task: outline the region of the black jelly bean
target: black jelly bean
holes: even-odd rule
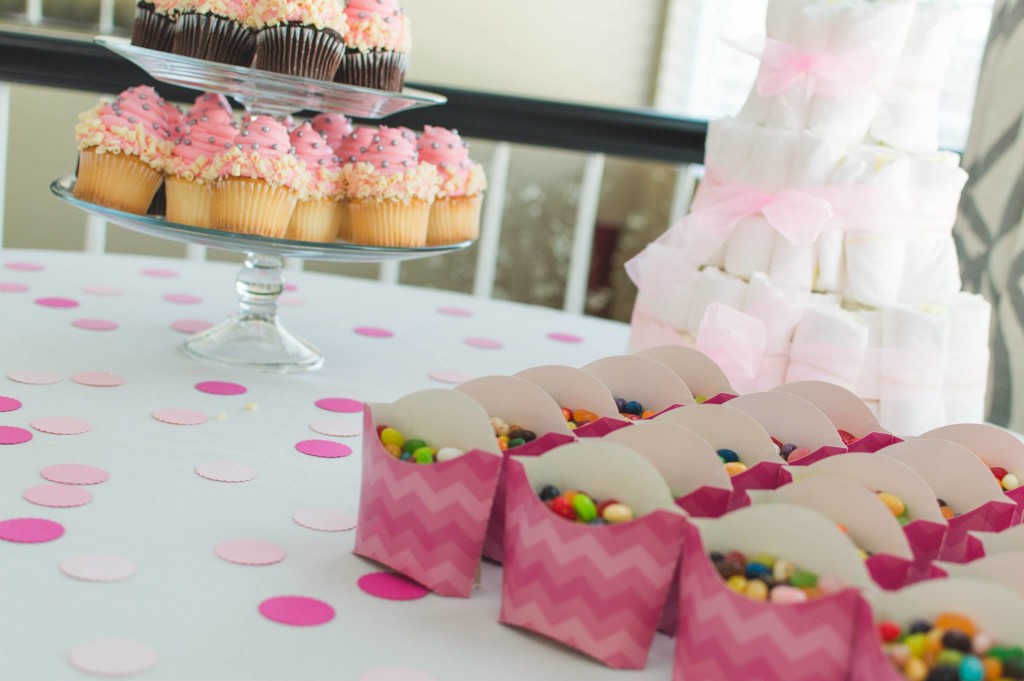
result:
[[[714,551],[709,554],[712,561],[716,563],[725,559],[725,555],[720,552]]]
[[[1024,657],[1008,657],[1003,660],[1003,677],[1014,679],[1024,679]]]
[[[932,669],[924,681],[960,681],[959,668],[949,665],[939,665]]]
[[[926,634],[931,630],[932,626],[928,621],[922,620],[917,620],[910,625],[907,631],[908,634]]]
[[[730,577],[743,575],[744,571],[744,566],[736,560],[726,558],[716,563],[715,565],[720,575],[723,579],[728,580]]]
[[[617,397],[614,398],[617,410],[620,414],[626,411],[626,400],[621,398]]]
[[[938,499],[937,501],[940,508],[947,505],[945,501],[941,499]]]
[[[559,489],[553,485],[546,485],[541,490],[539,494],[540,499],[546,502],[551,501],[561,495],[561,493]]]
[[[510,431],[508,435],[510,441],[516,439],[521,439],[525,442],[529,442],[536,439],[536,434],[532,431],[524,429],[516,429]]]
[[[972,650],[972,642],[971,637],[961,630],[951,629],[944,633],[942,640],[942,645],[946,648],[960,651],[964,653],[970,653]]]

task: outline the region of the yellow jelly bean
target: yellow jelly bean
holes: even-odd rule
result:
[[[884,492],[878,492],[877,496],[888,508],[894,517],[899,517],[905,512],[906,508],[904,503],[898,496]]]
[[[729,462],[724,464],[725,469],[730,477],[737,475],[747,470],[747,466],[741,462]]]
[[[386,445],[394,444],[400,447],[404,444],[405,440],[404,436],[396,429],[388,427],[383,429],[380,434],[380,439],[383,444]]]
[[[747,586],[747,580],[742,575],[734,575],[727,580],[727,586],[738,593],[745,593]]]
[[[601,516],[604,521],[609,524],[620,524],[634,520],[634,512],[630,507],[624,504],[617,503],[610,504],[603,509]]]
[[[909,681],[924,681],[929,673],[929,669],[926,663],[918,658],[911,658],[906,664],[903,669],[904,675]]]
[[[746,596],[754,600],[761,601],[765,601],[768,599],[769,591],[767,585],[762,581],[758,579],[748,581],[744,592]]]

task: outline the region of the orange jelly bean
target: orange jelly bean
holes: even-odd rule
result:
[[[402,453],[400,446],[396,444],[385,444],[385,448],[392,456],[396,458],[400,458]]]
[[[578,409],[573,412],[573,420],[580,424],[593,422],[598,420],[599,417],[595,413],[582,409]]]
[[[654,416],[656,412],[652,410],[647,410],[642,413],[641,417],[642,419],[646,419],[650,418]]]
[[[997,681],[1002,678],[1003,668],[1001,661],[997,658],[991,657],[987,657],[982,660],[985,675],[984,677],[985,681]]]
[[[955,517],[955,513],[950,506],[946,506],[940,507],[940,511],[945,519],[951,519]]]
[[[951,630],[955,629],[961,631],[969,636],[973,638],[976,632],[976,627],[973,621],[965,616],[957,613],[942,613],[935,619],[935,626],[945,630]]]

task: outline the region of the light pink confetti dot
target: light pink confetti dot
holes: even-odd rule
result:
[[[298,307],[306,305],[306,299],[295,295],[281,295],[277,301],[278,305],[289,307]]]
[[[435,370],[428,373],[429,378],[439,382],[450,384],[459,384],[471,380],[473,377],[463,372],[452,370]]]
[[[11,380],[19,383],[37,385],[46,385],[58,383],[62,380],[62,375],[55,372],[39,371],[11,371],[7,373],[7,377]]]
[[[142,274],[145,276],[157,278],[176,278],[179,276],[179,272],[173,270],[161,268],[147,268],[142,270]]]
[[[92,428],[91,423],[87,420],[75,417],[47,417],[36,419],[30,422],[31,427],[41,432],[56,435],[75,435],[89,432]]]
[[[316,401],[315,405],[320,408],[329,411],[341,413],[357,413],[362,412],[364,406],[363,402],[357,400],[346,398],[334,397],[336,398],[324,398]]]
[[[291,292],[296,291],[298,290],[298,286],[296,284],[292,283],[286,283],[284,287],[284,291]]]
[[[115,286],[99,285],[87,285],[82,288],[82,291],[93,295],[106,296],[114,296],[121,295],[124,293],[123,289]]]
[[[474,311],[466,308],[452,306],[438,307],[438,312],[445,315],[459,317],[470,317],[475,315]]]
[[[57,297],[44,297],[35,299],[36,304],[44,307],[57,308],[74,308],[79,306],[78,301],[69,298]]]
[[[324,440],[313,439],[301,441],[294,446],[301,453],[320,458],[340,458],[349,456],[352,452],[351,447],[340,443]]]
[[[281,596],[268,599],[262,602],[259,607],[260,613],[266,618],[279,623],[297,626],[312,626],[324,624],[332,620],[335,615],[335,610],[327,603],[318,599],[300,596]]]
[[[106,482],[110,477],[108,472],[102,468],[81,464],[56,464],[44,468],[39,472],[43,478],[52,482],[67,485],[92,485]]]
[[[18,410],[22,407],[22,403],[18,400],[12,397],[0,396],[0,412],[9,412]]]
[[[238,539],[221,542],[215,549],[216,555],[226,561],[242,565],[259,566],[271,565],[282,561],[286,556],[285,550],[276,544],[266,541],[254,539]]]
[[[189,334],[198,333],[212,328],[214,324],[205,320],[191,319],[185,319],[176,321],[171,324],[172,329],[179,332]]]
[[[392,337],[395,335],[393,331],[387,329],[375,327],[356,327],[354,330],[355,333],[366,337],[382,339]]]
[[[404,576],[393,572],[373,572],[362,576],[358,581],[358,587],[368,594],[383,599],[400,601],[413,600],[425,597],[429,590]]]
[[[359,681],[436,681],[435,677],[416,669],[400,667],[379,667],[371,670],[365,673],[360,677]]]
[[[91,582],[109,582],[120,581],[132,577],[137,571],[136,563],[127,557],[116,554],[95,553],[75,555],[65,559],[60,564],[61,571],[66,575],[75,579]]]
[[[45,269],[43,265],[38,263],[21,261],[23,262],[10,262],[3,264],[6,269],[21,271],[41,271]]]
[[[302,509],[293,514],[293,521],[304,527],[315,530],[329,532],[349,531],[355,528],[358,520],[353,516],[342,511],[331,509]]]
[[[197,474],[206,479],[219,482],[234,483],[238,483],[250,481],[254,479],[258,476],[258,472],[252,467],[241,464],[230,462],[205,463],[200,465],[195,469]]]
[[[209,420],[207,415],[201,412],[189,409],[173,408],[166,408],[156,410],[151,413],[152,417],[162,422],[174,425],[198,425],[206,423]]]
[[[54,508],[71,508],[85,505],[93,501],[93,495],[85,488],[57,484],[41,485],[26,490],[22,495],[25,500],[37,505]]]
[[[467,337],[463,342],[469,346],[484,349],[500,349],[504,347],[504,343],[496,339],[477,337]]]
[[[0,426],[0,445],[13,445],[25,443],[33,439],[33,436],[31,432],[23,428],[11,426]]]
[[[16,518],[0,521],[0,540],[18,543],[42,543],[56,540],[64,534],[64,527],[60,524],[51,520],[39,518]]]
[[[202,299],[201,297],[189,294],[182,294],[163,294],[162,299],[168,302],[177,304],[190,305],[202,303]]]
[[[243,385],[231,382],[217,381],[205,381],[196,384],[194,387],[201,392],[214,395],[234,396],[243,394],[247,392],[247,388]]]
[[[93,640],[79,645],[72,649],[69,655],[69,660],[72,666],[84,673],[101,676],[120,677],[130,676],[142,673],[153,667],[156,662],[156,654],[152,649],[141,643],[126,639],[109,638]]]
[[[102,331],[109,331],[119,329],[119,324],[113,321],[100,319],[83,318],[72,321],[72,325],[77,328],[85,330]]]
[[[323,419],[310,423],[310,429],[320,434],[335,437],[352,437],[360,434],[362,430],[361,423],[354,421],[347,421],[339,419]]]
[[[23,284],[11,282],[0,282],[0,292],[9,293],[19,293],[28,291],[29,287]]]
[[[78,384],[91,387],[116,387],[125,384],[125,379],[115,374],[109,372],[95,371],[90,372],[80,372],[72,375],[71,380]]]
[[[582,337],[577,335],[559,332],[553,332],[546,334],[548,339],[558,342],[574,344],[581,343],[585,340]]]

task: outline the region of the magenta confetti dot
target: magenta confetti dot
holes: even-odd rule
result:
[[[359,681],[437,681],[434,677],[424,672],[415,669],[403,667],[380,667],[368,671],[359,678]]]
[[[301,441],[294,446],[300,452],[312,456],[323,458],[340,458],[345,457],[351,454],[352,450],[349,446],[339,443],[331,441],[315,439]]]
[[[113,373],[100,371],[91,371],[89,372],[80,372],[72,375],[71,380],[76,383],[81,385],[93,387],[116,387],[125,384],[125,379]]]
[[[17,410],[22,407],[22,403],[18,400],[12,397],[0,396],[0,412],[9,412]]]
[[[429,372],[428,376],[432,379],[439,382],[450,384],[460,384],[467,381],[472,380],[473,377],[463,372],[452,370],[436,370]]]
[[[332,620],[335,615],[335,610],[327,603],[318,599],[300,596],[280,596],[265,600],[259,606],[260,613],[266,618],[279,623],[297,626],[312,626],[324,624]]]
[[[471,337],[464,339],[464,343],[469,346],[484,349],[500,349],[504,347],[504,343],[496,339],[477,337]]]
[[[293,521],[304,527],[315,530],[329,532],[338,532],[352,530],[357,526],[357,519],[353,516],[342,511],[331,509],[302,509],[293,514]]]
[[[134,561],[122,555],[114,554],[95,553],[93,554],[81,554],[72,556],[60,562],[60,569],[66,575],[75,579],[91,582],[110,582],[128,579],[136,573],[137,567]]]
[[[33,439],[32,433],[25,429],[12,426],[0,426],[0,445],[14,445],[24,443]]]
[[[353,330],[356,334],[372,338],[389,338],[395,336],[394,332],[387,329],[375,327],[357,327]]]
[[[402,601],[419,599],[427,595],[428,589],[398,573],[388,572],[373,572],[359,578],[358,583],[359,588],[369,595],[388,600]]]
[[[41,432],[56,435],[71,435],[82,434],[90,431],[92,427],[91,423],[84,419],[73,417],[47,417],[34,420],[30,422],[31,427]]]
[[[209,417],[205,414],[194,410],[177,408],[165,408],[153,411],[151,415],[155,419],[165,423],[176,425],[199,425],[207,422]]]
[[[189,334],[198,333],[212,328],[214,324],[205,320],[191,319],[185,319],[176,321],[171,324],[172,329],[179,332]]]
[[[115,286],[101,285],[87,285],[82,288],[82,291],[93,295],[104,296],[116,296],[124,293],[123,289]]]
[[[72,649],[69,655],[69,660],[73,667],[82,672],[93,675],[113,677],[124,677],[142,673],[153,667],[156,662],[156,655],[152,649],[141,643],[126,639],[97,639],[79,645]]]
[[[109,320],[84,318],[75,320],[71,323],[74,327],[85,330],[102,331],[109,331],[119,329],[119,324]]]
[[[285,550],[279,546],[267,541],[252,539],[239,539],[222,542],[215,549],[215,554],[224,560],[241,565],[260,566],[275,564],[283,560],[286,556]]]
[[[41,271],[46,268],[41,264],[30,262],[8,262],[3,265],[7,269],[21,271]]]
[[[362,432],[362,427],[360,422],[354,420],[350,421],[339,419],[322,419],[310,423],[310,429],[320,434],[335,437],[350,437],[358,435]]]
[[[459,317],[470,317],[474,315],[474,311],[466,308],[452,306],[438,307],[438,312],[445,315]]]
[[[39,472],[43,478],[52,482],[67,485],[91,485],[103,483],[109,479],[109,473],[102,468],[81,464],[56,464],[44,468]]]
[[[78,301],[69,298],[57,297],[42,297],[35,300],[36,305],[53,308],[74,308],[79,306]]]
[[[93,495],[86,488],[57,484],[35,486],[25,491],[22,496],[26,501],[42,506],[56,508],[68,508],[86,505],[93,500]]]
[[[36,518],[16,518],[0,521],[0,540],[18,543],[41,543],[56,540],[64,534],[64,528],[61,524],[48,519]]]
[[[229,396],[240,395],[247,392],[247,388],[243,385],[231,382],[217,381],[205,381],[196,384],[195,388],[200,391],[208,394]]]
[[[363,402],[357,400],[346,398],[335,397],[333,398],[324,398],[316,401],[315,405],[324,410],[341,413],[355,413],[362,412],[364,407]]]
[[[202,303],[202,299],[201,297],[189,294],[163,294],[162,299],[168,302],[177,304],[190,305]]]
[[[11,282],[0,282],[0,292],[9,293],[18,293],[28,291],[29,287],[23,284]]]
[[[179,276],[179,272],[174,270],[159,268],[147,268],[142,270],[142,275],[157,278],[175,278]]]
[[[231,483],[238,483],[250,481],[254,479],[258,476],[258,472],[252,467],[241,464],[230,462],[212,463],[202,464],[195,469],[196,473],[202,477],[213,481]]]
[[[62,380],[61,374],[54,372],[25,370],[27,371],[11,371],[7,373],[7,377],[11,380],[19,383],[35,385],[45,385],[57,383]]]
[[[584,339],[580,336],[572,334],[557,332],[552,332],[547,334],[547,338],[558,342],[574,344],[578,343],[582,343]]]

